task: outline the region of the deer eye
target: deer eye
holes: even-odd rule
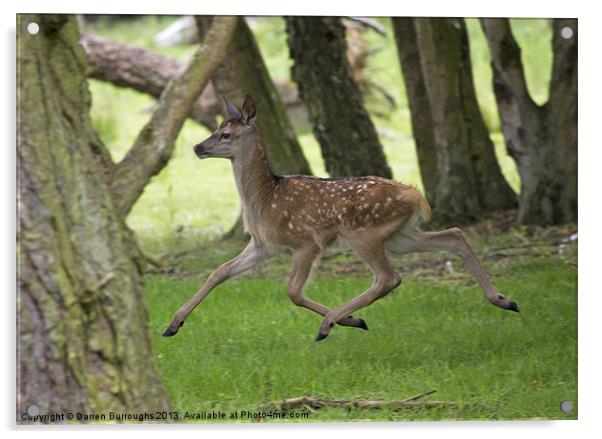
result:
[[[230,138],[230,133],[225,132],[221,134],[221,139],[226,139],[226,140]]]

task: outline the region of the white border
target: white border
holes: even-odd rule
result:
[[[471,438],[485,435],[489,438],[546,434],[545,437],[566,439],[570,435],[585,435],[596,427],[600,390],[599,372],[601,368],[598,352],[600,328],[600,290],[596,275],[600,259],[599,216],[601,198],[599,191],[602,141],[598,140],[602,99],[600,88],[600,16],[592,2],[568,1],[529,2],[522,0],[509,0],[490,2],[462,0],[446,1],[418,1],[371,0],[361,2],[310,0],[294,2],[256,0],[211,2],[204,0],[146,0],[142,2],[111,1],[85,2],[78,0],[20,0],[18,4],[0,3],[4,54],[1,86],[3,99],[1,123],[6,137],[2,153],[1,195],[4,208],[1,216],[3,248],[0,272],[4,281],[4,338],[7,342],[4,359],[0,364],[5,380],[4,395],[0,400],[1,425],[11,434],[18,430],[31,434],[41,434],[41,428],[14,428],[15,271],[15,34],[15,13],[20,12],[175,14],[205,13],[212,14],[280,15],[456,16],[579,17],[579,190],[580,194],[579,219],[579,368],[579,421],[547,422],[501,422],[415,423],[267,425],[212,425],[163,427],[141,426],[89,428],[81,427],[44,428],[44,435],[63,435],[72,431],[96,436],[142,430],[145,435],[164,436],[168,429],[176,429],[178,435],[183,433],[204,434],[212,432],[234,433],[262,437],[300,437],[324,433],[330,436],[376,433],[380,436],[420,435]]]
[[[589,10],[589,6],[582,5],[577,1],[569,2],[563,1],[529,2],[522,0],[507,0],[497,3],[465,0],[408,2],[385,0],[355,1],[342,1],[307,0],[292,2],[287,2],[272,0],[232,0],[219,2],[203,0],[150,0],[142,2],[105,1],[89,2],[82,2],[78,0],[20,0],[17,10],[21,12],[55,12],[70,13],[79,12],[109,14],[121,13],[130,14],[202,14],[265,15],[356,15],[383,16],[399,15],[418,16],[424,15],[435,16],[502,16],[525,17],[573,17],[584,11]]]

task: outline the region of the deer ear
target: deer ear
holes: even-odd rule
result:
[[[246,95],[246,97],[242,107],[242,118],[245,124],[249,124],[255,121],[256,114],[256,110],[255,103],[253,99],[250,95]]]
[[[241,119],[241,113],[240,111],[227,97],[223,96],[223,98],[229,118]]]

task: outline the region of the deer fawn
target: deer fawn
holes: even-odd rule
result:
[[[428,202],[415,188],[390,180],[378,177],[319,178],[308,176],[280,176],[273,173],[268,164],[264,147],[255,127],[256,110],[254,100],[247,95],[241,110],[225,98],[228,117],[208,139],[194,146],[194,151],[199,158],[219,157],[231,160],[237,188],[242,201],[244,226],[252,238],[240,255],[222,265],[210,275],[205,283],[175,314],[163,336],[174,336],[193,309],[220,283],[283,251],[292,251],[293,270],[286,292],[293,303],[324,316],[316,341],[326,338],[334,324],[368,329],[364,320],[351,314],[385,296],[399,285],[401,280],[388,259],[386,251],[399,255],[411,252],[448,251],[460,256],[481,285],[487,299],[496,306],[518,312],[517,304],[497,291],[461,231],[455,228],[437,232],[423,232],[418,227],[420,221],[430,219],[431,212]],[[324,248],[337,238],[342,238],[366,262],[374,276],[373,284],[361,294],[339,307],[331,309],[306,297],[303,288],[312,267],[320,257]]]

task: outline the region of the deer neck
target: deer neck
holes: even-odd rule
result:
[[[245,141],[241,149],[242,153],[232,160],[234,175],[238,191],[240,195],[244,210],[246,216],[253,213],[259,213],[270,197],[275,187],[276,178],[269,166],[265,150],[260,138],[256,133],[252,133]]]

